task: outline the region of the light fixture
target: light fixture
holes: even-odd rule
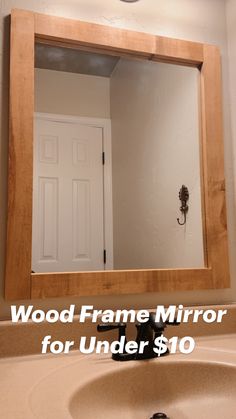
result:
[[[138,0],[121,0],[121,1],[130,3],[140,1]]]

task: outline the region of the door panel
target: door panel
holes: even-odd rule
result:
[[[39,211],[39,217],[38,221],[39,225],[39,241],[40,245],[39,252],[40,252],[39,259],[41,261],[57,261],[58,257],[58,178],[52,178],[38,177]]]
[[[102,162],[103,140],[103,129],[77,123],[58,122],[41,119],[35,119],[34,151],[33,220],[33,236],[32,269],[36,272],[55,272],[97,270],[104,269],[103,252],[104,247],[103,168]]]

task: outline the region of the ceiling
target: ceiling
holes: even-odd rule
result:
[[[110,77],[119,60],[119,57],[83,51],[76,49],[66,48],[55,46],[50,46],[43,44],[36,44],[35,49],[35,67],[38,68],[45,69],[68,72],[91,75],[105,77]]]

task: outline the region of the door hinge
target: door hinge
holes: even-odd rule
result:
[[[106,250],[105,248],[103,254],[104,264],[106,264],[107,259]]]
[[[105,152],[102,152],[102,164],[105,165]]]

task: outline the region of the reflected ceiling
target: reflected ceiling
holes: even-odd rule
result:
[[[106,77],[110,77],[115,67],[119,60],[119,57],[106,55],[83,51],[76,49],[65,48],[56,46],[50,46],[42,44],[36,44],[35,49],[35,67],[38,68],[45,69],[68,72],[99,76]]]

